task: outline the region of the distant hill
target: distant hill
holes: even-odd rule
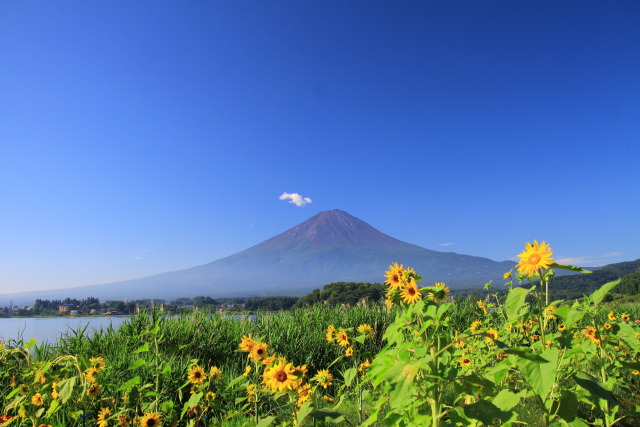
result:
[[[563,298],[570,297],[580,297],[590,293],[597,289],[606,283],[626,276],[636,272],[640,267],[640,259],[637,260],[610,264],[596,269],[590,274],[579,273],[555,277],[551,280],[550,291],[553,295]],[[622,283],[611,291],[618,294],[622,289]]]
[[[515,266],[513,261],[496,262],[487,258],[431,250],[398,240],[379,231],[363,221],[341,210],[332,210],[318,213],[302,223],[274,237],[243,251],[207,264],[187,269],[121,282],[56,290],[8,295],[0,295],[0,304],[8,304],[11,298],[17,304],[33,302],[36,298],[52,299],[97,297],[101,300],[159,298],[167,300],[202,295],[214,297],[282,295],[299,296],[328,283],[339,282],[356,282],[379,283],[384,281],[384,272],[393,261],[412,267],[423,276],[425,285],[436,282],[445,282],[450,288],[463,287],[479,287],[490,280],[501,280],[502,274]]]

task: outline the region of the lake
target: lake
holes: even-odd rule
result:
[[[101,327],[105,329],[111,325],[115,328],[117,328],[130,317],[53,317],[51,318],[0,318],[0,341],[11,339],[16,339],[20,337],[26,342],[33,338],[37,339],[39,344],[46,342],[52,343],[64,333],[81,328],[88,324],[85,334],[91,335],[95,330],[99,330]]]

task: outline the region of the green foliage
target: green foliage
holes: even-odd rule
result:
[[[385,287],[381,284],[362,283],[350,282],[338,282],[325,285],[321,291],[317,289],[306,295],[300,298],[294,307],[299,308],[316,304],[325,304],[332,306],[343,304],[355,305],[363,300],[367,302],[376,302],[381,301],[384,297]]]

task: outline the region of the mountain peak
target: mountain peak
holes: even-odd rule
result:
[[[377,230],[361,220],[342,210],[335,209],[320,212],[307,220],[277,236],[264,242],[258,246],[271,249],[277,247],[281,250],[295,249],[298,253],[301,250],[310,250],[331,247],[359,247],[382,246],[390,248],[396,247],[401,242]]]

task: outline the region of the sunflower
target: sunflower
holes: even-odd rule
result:
[[[630,320],[630,316],[627,314],[623,314],[620,316],[622,321],[627,322],[631,321]]]
[[[297,393],[298,395],[297,406],[300,407],[302,406],[304,402],[308,401],[310,397],[312,392],[311,388],[309,384],[306,384],[298,388]]]
[[[366,339],[367,338],[373,337],[374,331],[371,325],[367,324],[362,324],[358,326],[357,330],[361,335],[365,335]]]
[[[336,335],[335,339],[338,344],[343,347],[345,347],[349,345],[349,339],[347,334],[345,330],[340,330],[340,331],[336,333]]]
[[[246,393],[248,397],[249,402],[254,402],[256,398],[256,385],[254,384],[249,384],[246,389]]]
[[[188,377],[189,381],[193,384],[199,384],[203,382],[206,378],[206,375],[204,371],[200,366],[196,365],[191,368],[188,373]]]
[[[404,271],[403,265],[399,265],[395,261],[389,268],[389,269],[385,274],[386,279],[385,284],[388,285],[390,289],[399,289],[404,279],[403,275]]]
[[[409,304],[413,304],[417,302],[421,297],[421,293],[417,286],[415,279],[411,277],[411,280],[403,287],[400,295],[405,303]]]
[[[436,302],[445,302],[450,292],[449,288],[443,283],[437,283],[433,286],[435,286],[436,290],[427,294],[429,298]],[[485,310],[486,312],[486,307]]]
[[[243,351],[250,352],[252,348],[255,343],[251,336],[251,334],[248,335],[244,336],[243,336],[240,345],[239,343],[239,348]]]
[[[608,330],[612,328],[612,325],[610,323],[606,322],[605,324],[604,322],[603,328],[606,330]]]
[[[218,367],[214,366],[213,365],[210,369],[209,376],[212,381],[216,381],[220,380],[222,376],[222,372]]]
[[[323,387],[325,389],[330,386],[332,385],[333,375],[327,370],[321,370],[317,372],[317,373],[313,378],[313,380],[317,381],[319,385]]]
[[[266,343],[262,342],[256,342],[252,347],[251,352],[250,350],[249,356],[252,360],[257,361],[261,360],[262,359],[267,356],[267,350],[268,346]]]
[[[52,382],[51,386],[52,390],[51,392],[51,396],[53,399],[57,399],[59,397],[58,388],[58,383],[56,382]]]
[[[35,405],[36,406],[40,406],[42,405],[44,400],[42,395],[39,393],[35,393],[31,398],[31,404]]]
[[[558,325],[558,330],[562,331],[566,330],[566,325],[565,327],[564,323],[562,323]]]
[[[540,245],[536,239],[533,244],[527,243],[525,246],[526,250],[517,256],[521,258],[517,266],[519,272],[530,276],[535,274],[539,269],[548,269],[555,261],[551,258],[552,252],[551,248],[543,241]]]
[[[265,368],[263,375],[263,383],[274,391],[294,390],[299,385],[300,379],[295,375],[295,371],[292,363],[287,363],[286,358],[280,358],[275,365]]]
[[[301,379],[305,377],[308,371],[307,365],[305,364],[301,366],[294,366],[294,374],[297,378]]]
[[[245,368],[245,370],[243,374],[244,377],[248,377],[249,373],[250,373],[252,368],[250,367],[252,366],[248,365]]]
[[[459,363],[461,367],[467,367],[472,365],[472,361],[466,357],[464,356],[459,359]]]
[[[477,332],[478,328],[482,326],[482,322],[478,320],[471,323],[470,330],[472,334],[475,334]]]
[[[39,371],[36,371],[34,376],[35,376],[34,380],[34,384],[36,383],[43,384],[46,382],[46,378],[43,372]]]
[[[97,417],[98,423],[97,422],[98,427],[107,427],[108,423],[106,419],[111,413],[111,409],[107,408],[102,408],[99,412]]]
[[[632,373],[632,375],[640,375],[640,371],[638,370],[633,370]]]
[[[495,344],[494,343],[494,340],[498,339],[499,336],[497,330],[494,329],[494,328],[490,328],[485,332],[490,335],[489,337],[485,337],[486,342],[491,345]]]
[[[118,426],[124,427],[128,427],[130,425],[129,418],[128,418],[125,416],[119,416],[118,419]]]
[[[351,357],[352,356],[354,352],[353,347],[348,347],[345,352],[345,356],[347,357]]]
[[[93,384],[88,388],[87,393],[87,395],[94,398],[99,396],[101,391],[101,386],[97,384]]]
[[[334,335],[336,331],[336,329],[334,325],[329,325],[327,329],[326,335],[326,339],[328,342],[332,342],[334,339]]]
[[[389,307],[389,308],[393,306],[394,304],[394,303],[390,298],[386,298],[384,302],[385,306]]]
[[[364,372],[370,365],[371,367],[371,362],[367,359],[362,363],[361,363],[358,369],[359,372]]]
[[[22,383],[19,387],[19,394],[22,395],[27,395],[29,392],[29,388],[27,385],[23,384]]]
[[[263,365],[268,366],[272,364],[277,358],[276,353],[275,353],[270,356],[263,358],[261,362]]]
[[[488,311],[482,300],[478,300],[477,303],[478,307],[483,311],[484,315],[488,315]]]
[[[161,419],[159,415],[154,413],[147,413],[144,417],[140,419],[140,427],[156,427],[161,426]]]
[[[97,371],[98,371],[102,370],[105,366],[104,358],[102,357],[97,357],[93,358],[90,358],[89,361],[93,364]]]
[[[615,321],[616,319],[616,317],[613,311],[610,311],[608,315],[608,319],[611,321]]]
[[[214,392],[208,391],[206,395],[206,400],[211,401],[215,400],[216,398],[216,394]]]
[[[597,336],[597,332],[596,328],[592,326],[587,326],[583,331],[583,335],[585,336],[592,341],[597,344],[601,341],[600,340]]]
[[[504,273],[503,276],[504,279],[508,279],[510,278],[512,274],[512,270],[509,271]]]
[[[334,399],[329,396],[325,396],[327,395],[323,396],[323,398],[326,402],[330,403],[334,401]]]
[[[91,367],[85,371],[85,375],[86,381],[90,382],[92,383],[97,381],[96,377],[95,376],[98,372],[97,368]]]

